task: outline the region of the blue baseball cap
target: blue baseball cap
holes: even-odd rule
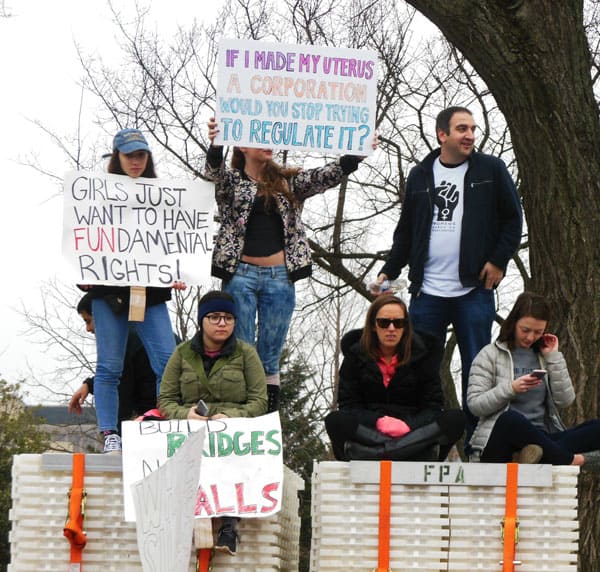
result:
[[[140,130],[136,129],[128,128],[119,131],[115,136],[113,140],[113,151],[117,151],[126,154],[141,150],[147,151],[149,153],[151,152],[146,139]]]

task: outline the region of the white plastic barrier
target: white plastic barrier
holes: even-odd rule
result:
[[[62,536],[68,507],[67,494],[71,486],[72,455],[67,454],[15,455],[13,467],[12,502],[10,514],[12,529],[10,533],[11,559],[8,572],[54,571],[69,570],[69,542]],[[86,522],[87,544],[84,550],[82,569],[86,572],[138,572],[142,570],[137,545],[135,524],[123,521],[121,457],[117,455],[86,455],[86,471],[84,484],[87,494]],[[298,491],[303,489],[304,484],[301,478],[284,466],[284,480],[282,510],[274,516],[265,518],[242,519],[239,525],[240,541],[236,557],[220,553],[214,556],[212,563],[214,572],[281,571],[298,572],[300,527]],[[195,571],[195,553],[190,555],[190,572]]]
[[[419,570],[420,572],[502,570],[503,546],[501,526],[505,513],[506,464],[404,463],[392,463],[389,568],[395,571]],[[312,483],[312,525],[311,572],[362,570],[369,571],[378,569],[379,523],[379,462],[323,462],[315,464]],[[519,465],[518,512],[520,540],[516,547],[516,559],[522,563],[514,568],[520,572],[576,572],[578,543],[577,500],[577,467],[533,465]]]

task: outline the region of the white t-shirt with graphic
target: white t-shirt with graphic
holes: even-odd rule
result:
[[[437,157],[433,167],[435,190],[433,218],[430,238],[428,258],[425,264],[422,291],[427,294],[444,297],[456,297],[464,295],[474,288],[462,286],[459,277],[459,261],[462,221],[464,209],[464,180],[468,165],[467,160],[459,165],[451,167],[445,167]]]

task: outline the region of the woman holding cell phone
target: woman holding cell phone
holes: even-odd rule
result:
[[[588,469],[600,466],[600,451],[594,451],[600,446],[600,421],[595,419],[567,430],[557,411],[572,404],[576,397],[564,357],[559,350],[559,341],[556,335],[546,332],[550,318],[550,306],[544,297],[524,291],[517,299],[513,308],[503,323],[497,340],[482,349],[471,365],[467,397],[469,409],[480,419],[470,442],[474,452],[474,457],[484,462],[517,462],[563,465],[578,465]]]

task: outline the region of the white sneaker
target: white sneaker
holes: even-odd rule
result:
[[[121,438],[118,434],[114,433],[105,436],[104,444],[104,448],[103,452],[106,454],[120,454],[122,450],[122,445]]]

